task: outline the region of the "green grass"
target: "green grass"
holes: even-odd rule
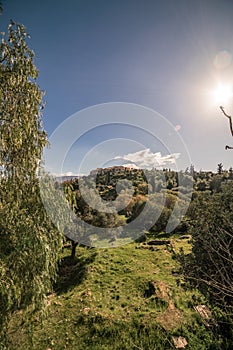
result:
[[[101,349],[149,349],[174,349],[172,335],[185,335],[188,342],[186,349],[217,349],[216,341],[210,328],[205,326],[193,308],[198,303],[204,303],[205,301],[202,295],[195,290],[186,289],[180,270],[179,264],[174,257],[174,251],[178,251],[182,246],[187,253],[191,249],[188,240],[181,240],[177,238],[172,240],[173,249],[165,246],[150,247],[145,243],[138,244],[134,243],[114,248],[103,249],[78,247],[75,261],[71,261],[68,248],[64,250],[59,271],[59,279],[52,294],[48,296],[47,316],[41,324],[36,318],[29,324],[33,327],[33,333],[28,333],[27,325],[20,325],[21,313],[16,314],[11,321],[9,333],[9,349],[34,349],[38,350],[59,349],[92,349],[96,350]]]

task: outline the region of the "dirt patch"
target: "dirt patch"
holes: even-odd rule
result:
[[[170,290],[168,286],[162,281],[157,281],[155,285],[156,291],[156,295],[157,297],[165,300],[168,301],[170,300]]]
[[[183,320],[183,313],[175,307],[174,303],[172,299],[172,292],[168,285],[165,282],[161,281],[150,281],[147,286],[147,287],[144,292],[144,297],[149,299],[150,300],[154,297],[153,301],[156,297],[157,303],[161,300],[162,303],[162,300],[165,304],[166,309],[157,316],[156,319],[162,326],[166,331],[168,331],[182,324]]]
[[[170,301],[170,299],[171,293],[169,287],[163,281],[159,281],[153,282],[155,281],[149,281],[147,287],[144,292],[144,297],[148,298],[154,295],[158,298],[162,299],[168,302]]]
[[[183,321],[183,317],[182,312],[175,307],[173,302],[170,301],[169,304],[168,308],[163,312],[156,318],[157,320],[162,326],[166,331],[168,331],[179,326]]]
[[[183,321],[183,316],[182,312],[175,307],[174,303],[171,299],[171,292],[168,286],[162,281],[158,281],[156,284],[156,296],[167,301],[168,302],[168,306],[166,310],[156,317],[157,321],[161,324],[164,329],[168,331],[180,325]]]

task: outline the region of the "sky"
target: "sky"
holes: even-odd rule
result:
[[[218,107],[222,104],[230,115],[233,110],[233,97],[231,91],[233,84],[233,4],[232,0],[120,0],[116,1],[102,0],[37,1],[21,0],[4,0],[3,5],[4,12],[0,18],[0,31],[6,31],[10,19],[24,24],[31,38],[29,44],[35,53],[35,63],[39,71],[38,82],[42,90],[46,91],[45,99],[46,105],[43,115],[43,122],[51,143],[51,149],[56,146],[56,151],[45,151],[45,164],[52,173],[87,173],[93,168],[128,163],[146,167],[172,167],[184,169],[192,163],[196,170],[209,170],[216,171],[218,163],[222,162],[225,169],[232,166],[233,155],[230,150],[225,151],[225,145],[233,145],[233,141],[227,120]],[[100,112],[107,115],[105,119],[98,119]],[[74,122],[66,127],[70,117]],[[61,153],[61,147],[66,147],[65,151]]]

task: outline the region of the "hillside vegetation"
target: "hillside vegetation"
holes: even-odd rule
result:
[[[177,174],[165,169],[163,173],[166,183],[157,192],[166,191],[166,200],[163,212],[154,226],[142,235],[141,240],[126,245],[127,238],[121,236],[110,239],[109,248],[85,247],[77,245],[75,258],[70,256],[70,241],[65,243],[59,266],[59,278],[53,290],[47,297],[46,308],[47,312],[42,324],[37,315],[33,319],[27,320],[24,313],[19,311],[14,314],[9,326],[7,341],[10,349],[97,349],[173,349],[177,348],[194,349],[232,349],[231,293],[223,293],[232,286],[230,275],[231,265],[223,262],[232,257],[232,236],[230,211],[233,201],[232,193],[231,170],[216,174],[200,172],[192,174],[195,181],[191,204],[183,221],[173,233],[166,233],[165,228],[177,197]],[[127,209],[118,214],[118,219],[123,218],[126,225],[149,194],[144,189],[148,186],[142,171],[128,172],[130,180],[134,181],[134,196]],[[110,200],[116,197],[116,183],[128,170],[116,172],[103,171],[97,179],[97,187],[101,195]],[[71,188],[77,201],[75,207],[76,213],[84,219],[87,215],[85,203],[81,202],[77,179],[62,185]],[[89,212],[88,220],[98,222],[98,212]],[[222,290],[212,283],[215,274]],[[216,241],[216,229],[221,224],[222,231],[218,230],[220,240]],[[181,201],[185,200],[186,190],[181,188],[183,195]],[[191,174],[187,172],[184,176],[190,181]],[[162,171],[154,171],[151,176],[158,175]],[[227,268],[219,273],[219,265]],[[90,175],[87,181],[92,181],[94,175]],[[166,190],[169,183],[174,185]],[[216,243],[212,245],[211,236]],[[228,251],[226,256],[226,244],[228,244]],[[109,243],[109,237],[104,239]],[[155,178],[154,185],[158,186]]]

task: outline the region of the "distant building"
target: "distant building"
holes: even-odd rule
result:
[[[118,173],[127,172],[125,171],[130,172],[134,170],[136,168],[127,166],[128,167],[122,166],[111,166],[113,167],[103,168],[98,168],[90,172],[90,175],[106,175],[104,174],[110,173],[110,175],[114,173]]]

